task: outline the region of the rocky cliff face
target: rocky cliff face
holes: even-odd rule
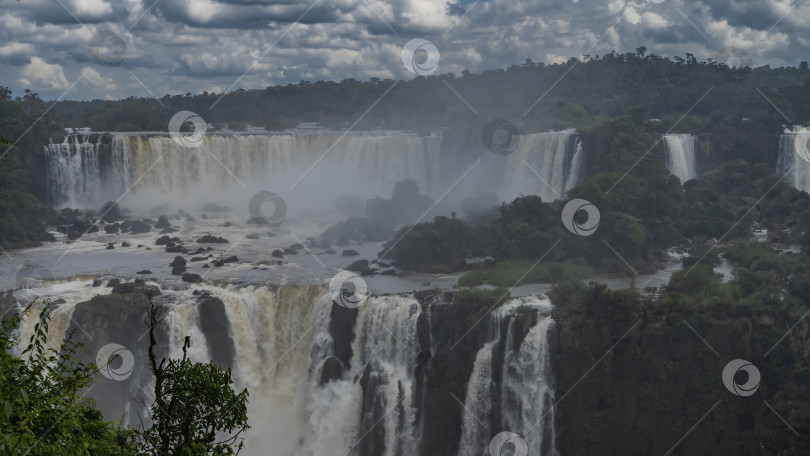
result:
[[[587,305],[560,302],[552,312],[555,328],[549,333],[553,372],[556,377],[556,445],[559,455],[791,455],[810,454],[810,390],[810,323],[782,314],[752,316],[741,310],[729,316],[677,312],[653,301],[634,300],[627,308],[595,300]],[[466,296],[438,290],[416,293],[421,311],[417,320],[412,402],[417,411],[410,424],[419,431],[415,455],[442,456],[459,454],[469,384],[478,353],[492,337],[486,318],[497,297]],[[77,328],[90,362],[105,342],[114,340],[131,349],[138,367],[126,381],[99,381],[92,394],[109,420],[121,417],[122,398],[147,397],[141,386],[148,383],[143,320],[146,298],[140,293],[112,293],[76,305],[69,328]],[[334,354],[323,361],[319,383],[323,385],[345,376],[356,367],[362,374],[351,380],[363,388],[361,434],[365,436],[357,450],[362,456],[380,454],[386,446],[385,426],[375,426],[386,413],[406,413],[387,404],[378,387],[389,384],[405,385],[402,378],[387,377],[373,359],[365,366],[350,366],[359,317],[358,310],[333,305],[329,330]],[[227,368],[234,364],[235,353],[226,310],[220,299],[203,294],[198,297],[200,328],[205,334],[212,359]],[[493,378],[500,378],[504,358],[519,352],[523,341],[541,317],[536,311],[523,309],[500,321],[499,333],[514,335],[507,343],[494,344],[492,352]],[[761,375],[761,383],[751,396],[734,395],[723,383],[722,374],[726,364],[735,359],[751,361]],[[503,410],[495,406],[485,424],[493,435],[510,429],[500,429]],[[158,346],[164,357],[169,351],[168,342],[178,334],[161,333]],[[501,404],[501,391],[492,391],[493,404]],[[733,378],[739,384],[747,383],[746,373]],[[0,308],[11,305],[7,296]]]
[[[640,455],[661,454],[684,455],[798,455],[810,452],[810,409],[807,405],[808,358],[810,351],[807,321],[800,322],[781,342],[777,343],[794,322],[767,317],[755,318],[693,318],[683,315],[656,316],[651,312],[616,321],[591,317],[571,309],[561,308],[554,311],[558,327],[555,355],[555,369],[558,381],[557,398],[558,443],[561,455]],[[749,360],[761,373],[761,382],[756,392],[748,397],[735,395],[724,386],[722,374],[727,363],[735,359]],[[734,379],[739,385],[747,382],[747,375],[740,372]]]

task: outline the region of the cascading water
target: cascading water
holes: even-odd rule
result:
[[[785,179],[798,189],[806,192],[810,192],[810,132],[800,128],[799,131],[791,132],[787,132],[780,137],[779,151],[776,168],[776,173],[785,176]]]
[[[101,195],[103,190],[100,158],[102,143],[102,137],[98,135],[80,134],[66,135],[63,142],[59,144],[48,144],[45,155],[47,162],[48,170],[49,190],[54,201],[64,205],[73,206],[83,203],[88,195]]]
[[[686,134],[669,134],[664,136],[664,140],[666,145],[666,166],[669,171],[684,183],[698,177],[696,153],[698,140],[697,136]]]
[[[554,431],[554,379],[550,362],[551,358],[548,341],[555,322],[549,317],[538,316],[539,321],[529,330],[516,350],[515,318],[517,309],[546,312],[551,308],[548,300],[529,297],[516,299],[493,311],[489,318],[489,331],[492,339],[477,354],[473,370],[468,384],[459,456],[474,454],[488,454],[491,436],[500,432],[510,432],[520,435],[526,443],[530,455],[557,456]]]
[[[435,329],[427,306],[412,296],[394,295],[368,297],[357,310],[337,306],[322,285],[249,286],[200,284],[168,287],[159,279],[161,303],[167,307],[164,354],[179,359],[184,336],[191,336],[190,359],[195,362],[212,362],[231,368],[236,386],[250,390],[249,414],[252,430],[248,433],[246,455],[303,456],[345,455],[352,456],[397,456],[430,454],[427,442],[436,439],[436,412],[428,398],[435,398],[441,363],[432,359],[443,348],[446,325],[438,309]],[[408,177],[417,181],[423,191],[441,195],[451,183],[440,181],[439,154],[442,138],[395,133],[350,134],[339,141],[336,134],[251,135],[208,135],[199,149],[185,149],[165,135],[90,134],[69,135],[64,142],[46,147],[53,200],[65,205],[95,207],[125,191],[155,207],[163,202],[220,202],[213,197],[237,182],[273,184],[276,176],[286,188],[327,152],[326,157],[300,184],[309,195],[330,195],[360,184],[363,196],[389,194],[394,182]],[[553,380],[548,362],[547,336],[554,321],[543,316],[527,333],[511,334],[519,306],[538,312],[549,310],[548,301],[515,300],[493,313],[491,338],[471,365],[477,345],[463,363],[473,370],[465,401],[481,417],[455,411],[453,429],[457,432],[463,419],[464,439],[455,436],[448,444],[451,452],[461,445],[460,454],[481,454],[496,430],[508,430],[525,436],[533,454],[554,455]],[[110,293],[85,282],[75,285],[84,294],[61,305],[50,331],[64,333],[75,327],[86,327],[93,337],[85,341],[92,359],[104,344],[119,344],[131,350],[136,362],[130,376],[121,382],[102,377],[91,395],[108,418],[136,425],[144,414],[143,402],[149,403],[149,374],[144,345],[141,308],[132,305],[119,309],[106,306],[123,298],[89,301],[94,295]],[[558,199],[577,182],[584,168],[584,152],[573,131],[524,135],[521,148],[508,158],[491,155],[499,175],[486,190],[496,189],[506,199],[523,194],[539,194],[546,200]],[[546,179],[548,186],[538,179],[527,163]],[[464,385],[468,369],[453,384]],[[30,335],[33,319],[23,329]]]
[[[404,179],[415,179],[424,193],[435,193],[439,180],[438,158],[441,136],[422,137],[403,133],[336,134],[225,135],[209,134],[198,148],[186,148],[166,135],[90,134],[69,134],[61,144],[49,144],[45,149],[48,171],[50,197],[56,206],[95,207],[114,196],[148,194],[153,204],[187,201],[200,204],[215,200],[215,195],[230,187],[273,184],[278,190],[300,185],[313,195],[322,194],[333,198],[336,191],[366,195],[390,195],[394,182]]]
[[[250,390],[249,419],[252,427],[247,436],[246,455],[303,456],[347,455],[352,456],[399,456],[429,454],[423,446],[426,413],[432,413],[424,394],[427,378],[418,373],[426,350],[434,350],[429,312],[415,297],[402,295],[370,296],[355,310],[335,305],[326,289],[319,285],[286,285],[274,288],[201,285],[185,290],[164,290],[160,298],[168,311],[160,338],[165,340],[165,356],[180,358],[184,336],[191,337],[190,359],[195,362],[213,361],[232,370],[236,388]],[[465,413],[458,410],[463,429],[459,455],[487,454],[484,449],[496,431],[507,430],[524,436],[532,455],[556,455],[554,440],[554,384],[549,362],[548,338],[554,323],[550,317],[537,316],[538,322],[520,335],[518,319],[526,317],[525,310],[545,314],[551,309],[548,300],[529,297],[515,299],[493,312],[489,319],[491,340],[478,351],[467,389]],[[143,308],[129,304],[109,309],[104,302],[86,302],[96,289],[86,281],[63,285],[77,291],[53,311],[48,347],[53,349],[75,326],[83,329],[77,334],[92,359],[102,346],[112,343],[131,349],[136,363],[129,377],[117,381],[99,376],[98,385],[89,393],[108,418],[138,426],[152,398],[144,344]],[[30,338],[39,308],[23,321],[21,336]]]
[[[504,166],[505,174],[498,193],[501,200],[509,201],[522,195],[539,195],[543,201],[563,200],[565,192],[577,184],[581,179],[584,166],[584,153],[574,130],[566,131],[521,135],[519,144],[514,153],[509,155]]]
[[[165,134],[85,133],[67,135],[62,142],[45,146],[49,192],[52,204],[56,206],[97,208],[106,201],[123,196],[125,206],[137,208],[137,201],[145,201],[144,211],[162,204],[190,203],[189,207],[211,202],[228,205],[227,190],[271,186],[279,193],[297,186],[305,189],[309,200],[332,200],[341,193],[364,198],[390,195],[395,182],[404,179],[414,179],[423,193],[438,199],[452,183],[445,182],[456,170],[450,169],[444,177],[439,167],[443,137],[393,133],[317,133],[242,135],[208,134],[198,148],[186,148]],[[546,201],[562,199],[565,192],[581,180],[584,168],[584,153],[575,131],[566,131],[521,135],[519,148],[504,160],[493,160],[497,170],[494,180],[491,168],[479,170],[485,175],[470,178],[476,192],[489,191],[497,193],[501,201],[510,201],[518,196],[536,194]]]

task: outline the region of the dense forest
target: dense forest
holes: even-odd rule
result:
[[[238,89],[225,94],[166,95],[158,99],[133,97],[115,101],[63,101],[54,106],[54,110],[64,127],[89,127],[97,131],[165,131],[169,118],[180,109],[196,112],[209,122],[241,128],[246,124],[277,131],[304,122],[318,122],[330,128],[346,128],[353,125],[359,130],[384,129],[431,131],[445,127],[460,131],[477,130],[489,119],[496,116],[510,119],[522,133],[567,128],[584,129],[640,109],[647,116],[662,120],[654,127],[659,133],[668,130],[687,112],[691,116],[679,124],[678,130],[696,133],[738,127],[744,117],[751,120],[747,127],[763,131],[789,122],[776,109],[797,125],[810,120],[810,72],[806,61],[798,67],[731,68],[715,61],[700,62],[693,56],[668,58],[647,53],[643,46],[636,53],[599,55],[550,65],[528,61],[522,64],[478,74],[465,71],[460,75],[446,74],[401,81],[373,79],[364,83],[357,80],[302,82],[253,90]],[[363,113],[378,101],[373,115],[363,117]]]

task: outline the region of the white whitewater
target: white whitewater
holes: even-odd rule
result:
[[[785,180],[789,182],[798,189],[810,193],[810,132],[800,128],[798,131],[791,132],[787,132],[780,137],[779,150],[776,168],[776,173],[785,176]]]
[[[492,390],[494,386],[492,376],[492,358],[494,341],[487,343],[477,354],[467,389],[463,419],[462,435],[459,448],[459,456],[482,453],[486,449],[493,434],[490,429],[489,418],[492,411]]]
[[[28,344],[34,333],[34,327],[39,321],[45,306],[44,300],[62,299],[66,302],[51,305],[50,318],[45,349],[58,351],[66,337],[70,335],[68,331],[71,325],[73,315],[76,305],[80,302],[87,301],[97,294],[107,294],[112,290],[108,288],[89,288],[91,281],[81,280],[72,281],[55,279],[42,283],[45,287],[34,289],[20,289],[13,293],[18,304],[18,311],[22,311],[26,305],[31,305],[30,311],[23,317],[17,333],[19,344],[12,352],[19,354]],[[75,338],[79,339],[89,336],[79,327],[79,332]]]
[[[97,209],[105,202],[123,195],[122,204],[134,210],[148,210],[162,204],[184,204],[187,209],[209,202],[227,205],[233,201],[229,194],[239,193],[238,206],[244,205],[244,189],[272,190],[286,198],[298,191],[305,193],[309,206],[314,201],[331,202],[343,194],[364,198],[377,196],[390,197],[395,182],[405,179],[415,179],[422,193],[437,199],[452,185],[452,181],[441,182],[463,172],[446,163],[450,169],[440,169],[443,137],[439,136],[419,136],[402,132],[341,133],[249,134],[238,135],[208,134],[198,148],[191,149],[184,147],[165,134],[79,133],[66,135],[63,141],[45,146],[49,194],[53,206]],[[585,156],[575,130],[521,135],[518,149],[506,158],[489,163],[499,171],[481,168],[482,176],[469,178],[474,192],[496,192],[501,201],[509,201],[521,195],[538,195],[545,201],[562,199],[566,191],[582,180]]]
[[[55,205],[61,206],[97,208],[103,202],[125,194],[131,199],[141,195],[148,196],[153,207],[161,203],[175,203],[183,201],[199,204],[216,200],[223,190],[258,186],[275,188],[279,195],[298,184],[312,196],[336,197],[336,191],[349,194],[390,196],[395,182],[404,179],[415,179],[424,193],[431,194],[438,190],[440,136],[422,137],[406,133],[326,134],[230,135],[208,134],[198,148],[190,149],[182,146],[166,135],[94,134],[68,134],[61,144],[48,144],[45,149],[47,163],[50,195]]]
[[[100,136],[95,138],[86,134],[66,135],[63,142],[59,144],[49,144],[45,150],[45,156],[47,161],[49,190],[52,198],[59,204],[75,207],[86,203],[87,197],[92,195],[94,201],[99,196],[103,194],[101,170],[99,159],[102,140]]]
[[[506,334],[501,333],[501,324],[513,320],[517,308],[527,308],[545,313],[550,309],[550,302],[546,299],[526,297],[513,300],[492,312],[489,318],[489,330],[493,339],[478,351],[467,391],[459,456],[474,454],[487,454],[491,437],[500,432],[512,432],[521,436],[527,444],[530,455],[557,456],[554,429],[555,412],[554,407],[555,386],[548,340],[555,323],[550,317],[542,315],[523,340],[517,352],[510,350],[514,343],[513,325],[509,325]],[[504,351],[500,382],[493,378],[493,353],[496,348]],[[496,429],[490,429],[491,423],[490,418],[494,409],[500,410],[501,422],[495,423]],[[500,383],[499,400],[496,404],[495,389]]]
[[[519,144],[515,152],[508,156],[505,165],[505,174],[498,195],[502,201],[510,201],[522,195],[539,195],[543,201],[553,201],[565,198],[565,192],[581,181],[584,165],[584,154],[579,140],[574,130],[521,135]]]
[[[416,323],[422,310],[415,299],[398,296],[368,298],[359,309],[350,371],[343,378],[319,385],[321,365],[328,356],[333,355],[332,339],[328,331],[332,301],[320,286],[285,286],[274,292],[261,287],[226,291],[210,287],[212,294],[223,300],[231,327],[229,332],[236,348],[233,369],[238,387],[250,389],[250,430],[246,455],[265,455],[270,447],[277,456],[342,454],[354,454],[358,441],[368,429],[363,429],[361,412],[363,392],[358,380],[368,363],[374,366],[374,375],[383,380],[375,392],[388,411],[378,425],[385,431],[385,456],[416,454],[421,435],[415,424],[414,371],[418,347]]]
[[[323,285],[227,288],[201,284],[185,290],[162,290],[170,299],[166,321],[172,357],[179,359],[184,336],[191,336],[190,359],[195,362],[209,362],[213,351],[224,343],[233,346],[232,370],[237,389],[246,388],[250,391],[248,411],[251,429],[247,435],[246,456],[310,456],[372,454],[399,456],[420,454],[423,423],[417,416],[422,398],[417,396],[416,363],[421,350],[416,323],[425,311],[413,296],[374,296],[367,298],[357,310],[350,366],[345,366],[341,377],[321,385],[324,361],[336,353],[329,329],[334,304]],[[546,314],[551,308],[549,300],[527,297],[514,299],[491,314],[488,322],[491,339],[477,354],[467,390],[459,455],[484,454],[492,434],[505,429],[524,436],[532,455],[556,456],[554,439],[554,383],[549,360],[548,340],[554,321],[544,316],[531,328],[518,349],[499,359],[502,378],[493,378],[493,354],[514,343],[511,331],[500,334],[501,323],[513,320],[521,307]],[[53,308],[48,347],[56,349],[68,331],[76,304],[91,298],[96,293],[109,293],[111,289],[90,287],[88,281],[56,283],[54,292],[66,297],[66,302]],[[228,341],[203,332],[195,290],[206,291],[223,302]],[[132,383],[119,399],[128,417],[146,416],[141,401],[151,401],[146,383]],[[21,326],[20,334],[26,342],[42,308],[39,303]],[[147,366],[137,363],[132,378],[147,381],[141,374]],[[115,342],[135,347],[136,341],[125,336]],[[490,429],[490,416],[498,411],[502,419]],[[376,446],[359,449],[370,441]],[[365,392],[362,385],[364,378],[368,381]],[[335,312],[349,312],[340,307]]]
[[[352,362],[353,375],[360,375],[367,364],[371,363],[376,374],[380,376],[381,384],[376,392],[381,394],[384,401],[385,413],[382,424],[385,430],[385,456],[406,455],[417,454],[417,447],[419,436],[415,426],[416,407],[414,395],[415,383],[413,373],[419,348],[417,336],[417,321],[421,312],[421,308],[415,299],[396,296],[370,298],[360,310],[353,349],[354,355]]]
[[[666,145],[666,168],[684,183],[698,177],[696,153],[697,149],[698,136],[687,134],[669,134],[664,136],[664,140]]]
[[[529,454],[555,456],[556,450],[554,428],[554,380],[551,367],[548,340],[549,331],[553,328],[554,321],[546,316],[533,326],[522,342],[517,355],[507,349],[505,356],[505,364],[502,388],[502,404],[503,424],[504,428],[523,436],[529,448]],[[511,330],[507,340],[511,342],[513,337]]]

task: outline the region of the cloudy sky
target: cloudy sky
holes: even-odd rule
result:
[[[414,37],[432,42],[439,56],[436,74],[501,68],[530,59],[551,64],[584,55],[601,55],[610,51],[631,52],[642,44],[655,53],[673,56],[690,52],[700,59],[715,58],[722,49],[731,46],[747,54],[754,65],[796,65],[810,56],[810,1],[791,0],[481,0],[227,0],[0,0],[0,85],[8,85],[17,95],[29,87],[46,99],[111,99],[205,91],[218,93],[235,88],[255,88],[300,81],[415,77],[402,62],[402,48]]]

